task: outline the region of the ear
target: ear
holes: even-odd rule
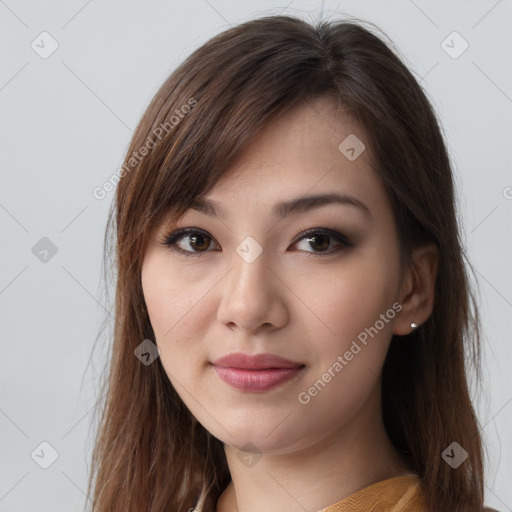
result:
[[[419,326],[427,320],[433,311],[435,291],[435,285],[437,274],[439,259],[439,254],[438,247],[433,243],[428,245],[422,246],[413,250],[411,267],[406,270],[406,275],[404,279],[399,301],[402,305],[402,309],[396,317],[393,334],[400,335],[404,335],[409,334],[413,330],[410,324],[413,322]]]

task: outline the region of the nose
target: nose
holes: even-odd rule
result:
[[[232,257],[232,267],[223,281],[224,285],[217,315],[220,322],[232,329],[237,329],[255,334],[261,331],[267,332],[284,326],[289,320],[289,310],[286,304],[285,290],[286,286],[282,278],[276,270],[270,267],[264,250],[253,262],[247,261],[236,253]]]

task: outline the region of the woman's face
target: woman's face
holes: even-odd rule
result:
[[[325,99],[300,107],[273,122],[255,139],[206,198],[214,205],[215,215],[205,207],[189,210],[177,223],[159,226],[152,235],[142,267],[143,291],[161,360],[170,381],[193,415],[218,439],[239,449],[252,445],[258,452],[285,453],[311,446],[341,431],[347,424],[369,419],[365,405],[378,403],[380,375],[400,306],[400,271],[397,233],[390,203],[380,182],[369,166],[369,151],[358,144],[357,139],[366,143],[360,128],[342,113],[335,117],[334,105]],[[228,363],[224,370],[212,363],[231,353],[276,355],[298,364],[294,369],[283,369],[283,365],[266,363],[266,370],[248,370],[246,363]],[[293,203],[300,198],[336,194],[348,200]],[[167,246],[165,240],[180,227],[191,230]]]

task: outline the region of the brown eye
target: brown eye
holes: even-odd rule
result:
[[[323,253],[330,254],[351,246],[352,245],[345,236],[335,231],[314,228],[305,233],[301,233],[301,237],[295,244],[303,243],[306,248],[306,252],[318,253],[320,255]],[[334,246],[333,250],[329,250],[329,248],[334,241]],[[307,250],[313,248],[313,251]]]
[[[210,238],[200,233],[193,235],[187,235],[181,239],[189,237],[189,245],[196,250],[202,252],[208,249],[211,240]]]
[[[300,234],[300,238],[292,245],[297,245],[303,243],[305,247],[304,251],[318,256],[329,255],[352,246],[348,239],[342,234],[332,230],[314,228]],[[162,244],[177,252],[181,256],[185,257],[194,256],[199,256],[203,253],[211,252],[209,250],[211,243],[214,239],[205,232],[195,228],[182,228],[170,234],[161,241]]]
[[[183,251],[190,252],[206,252],[210,245],[212,238],[202,231],[190,229],[181,229],[173,233],[166,238],[163,243],[169,246],[174,246]],[[189,251],[189,247],[193,249],[193,251]],[[180,243],[182,244],[180,248]]]
[[[324,234],[318,234],[320,235],[316,235],[305,237],[305,238],[313,247],[316,246],[316,248],[320,251],[324,251],[329,248],[330,243],[329,242],[329,236]]]

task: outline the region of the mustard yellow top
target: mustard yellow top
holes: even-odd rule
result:
[[[321,512],[423,512],[424,508],[424,503],[420,488],[420,479],[416,476],[403,476],[388,479],[381,481],[366,487],[356,492],[336,503],[322,510]]]

